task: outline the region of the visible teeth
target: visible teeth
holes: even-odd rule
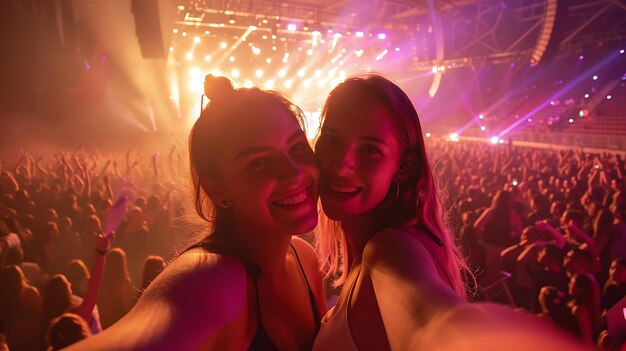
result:
[[[275,201],[275,204],[282,205],[293,205],[301,203],[307,199],[308,195],[306,191],[303,191],[293,196],[278,200]]]
[[[332,191],[342,193],[354,193],[358,191],[359,189],[358,187],[354,186],[329,183],[329,187]]]

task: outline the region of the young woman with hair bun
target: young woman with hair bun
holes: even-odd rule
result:
[[[311,348],[325,309],[321,271],[313,248],[303,240],[291,235],[308,233],[316,227],[319,171],[315,156],[306,139],[303,113],[298,107],[277,93],[254,88],[234,89],[232,83],[224,77],[206,76],[205,90],[210,102],[194,125],[189,138],[189,155],[196,212],[209,224],[207,232],[165,268],[149,286],[128,314],[101,334],[76,345],[76,349],[90,350],[96,348],[123,350],[148,349],[209,350],[305,350]]]

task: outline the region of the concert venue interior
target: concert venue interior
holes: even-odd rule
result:
[[[66,263],[79,258],[90,268],[93,250],[83,251],[84,242],[70,251],[70,233],[88,233],[93,216],[105,223],[116,192],[132,189],[132,201],[118,223],[116,233],[147,232],[141,240],[112,243],[127,251],[129,279],[136,290],[141,290],[143,261],[149,254],[171,260],[190,231],[186,218],[195,214],[189,207],[187,136],[209,99],[202,98],[205,75],[227,76],[238,89],[255,87],[278,91],[299,106],[307,116],[307,136],[312,143],[317,136],[321,110],[330,91],[349,76],[374,72],[390,79],[406,92],[418,113],[428,151],[443,194],[444,211],[458,245],[476,276],[471,301],[494,301],[553,319],[569,334],[599,349],[618,349],[626,338],[626,132],[626,2],[619,0],[1,0],[0,5],[0,225],[0,266],[21,265],[26,283],[43,294],[51,276],[61,272],[71,280]],[[495,206],[496,193],[506,192],[523,231],[495,244],[485,242],[481,226],[474,225],[485,211]],[[596,318],[587,329],[564,321],[568,308],[579,301],[568,288],[570,274],[593,276]],[[565,248],[549,250],[554,232],[567,239]],[[552,311],[544,300],[563,301],[563,314]],[[24,251],[18,261],[8,253],[17,245]],[[8,335],[10,350],[33,349],[21,346]],[[547,255],[558,267],[542,267]],[[329,302],[338,293],[327,286]],[[10,304],[2,294],[0,310]],[[86,292],[73,286],[75,296]],[[148,233],[160,238],[148,241]],[[88,187],[92,197],[83,196]]]

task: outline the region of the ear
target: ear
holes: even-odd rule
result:
[[[399,168],[396,174],[396,179],[401,183],[405,182],[411,178],[415,173],[417,169],[417,165],[418,157],[415,153],[407,153],[401,157]]]
[[[224,201],[229,201],[229,197],[224,190],[224,188],[221,183],[221,182],[214,178],[202,177],[200,180],[200,184],[202,188],[214,204],[218,206]]]

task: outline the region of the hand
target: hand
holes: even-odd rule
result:
[[[539,220],[541,221],[536,221],[535,224],[534,224],[537,229],[541,231],[548,231],[552,229],[556,229],[546,220]]]
[[[96,250],[106,252],[110,249],[110,243],[109,236],[105,236],[102,234],[96,234],[97,236],[97,243]]]

